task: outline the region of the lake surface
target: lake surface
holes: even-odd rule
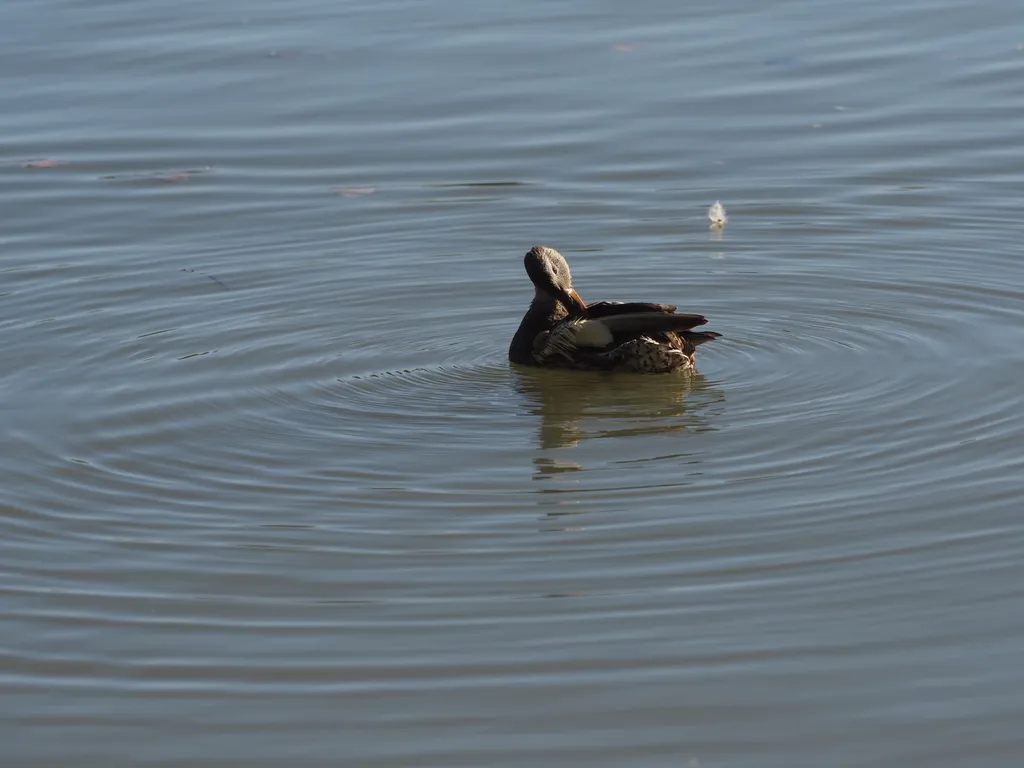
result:
[[[1022,269],[1024,12],[1017,0],[865,2],[727,0],[710,5],[640,2],[298,1],[6,0],[0,7],[0,742],[5,766],[219,765],[258,766],[1011,766],[1024,760],[1024,280]],[[505,350],[532,293],[521,258],[536,243],[562,251],[584,299],[659,300],[705,314],[723,339],[701,347],[693,378],[539,372],[509,367]],[[704,212],[720,199],[730,224],[712,233]]]

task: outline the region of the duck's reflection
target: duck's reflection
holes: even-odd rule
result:
[[[538,419],[538,446],[533,460],[534,480],[544,484],[535,491],[544,497],[539,501],[548,517],[578,514],[586,511],[583,501],[590,493],[600,493],[601,483],[595,483],[593,488],[584,487],[580,472],[607,466],[663,460],[690,465],[700,462],[699,447],[684,441],[672,441],[667,452],[663,440],[656,449],[663,455],[638,454],[635,441],[630,448],[609,445],[612,451],[602,450],[597,441],[617,442],[645,436],[655,438],[674,433],[699,433],[713,430],[714,415],[725,395],[699,374],[652,376],[638,374],[604,373],[528,368],[515,366],[513,372],[515,389],[523,398],[529,412]],[[585,466],[589,456],[596,466]]]
[[[614,438],[682,431],[695,431],[712,429],[707,410],[723,400],[725,394],[710,385],[701,374],[683,375],[653,375],[588,372],[530,368],[515,366],[514,387],[523,397],[531,414],[540,418],[538,445],[542,453],[558,448],[574,447],[587,438]]]

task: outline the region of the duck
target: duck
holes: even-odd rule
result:
[[[676,313],[677,306],[657,303],[603,301],[587,305],[573,287],[569,264],[557,250],[544,246],[534,246],[523,257],[526,271],[534,287],[534,297],[509,346],[508,357],[513,364],[537,367],[664,374],[674,372],[693,373],[696,347],[722,336],[717,332],[692,330],[707,323],[703,315]]]

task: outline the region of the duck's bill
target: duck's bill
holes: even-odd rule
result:
[[[587,308],[585,303],[576,291],[571,288],[562,293],[562,300],[572,315],[585,314]]]

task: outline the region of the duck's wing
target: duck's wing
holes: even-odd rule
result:
[[[706,317],[698,314],[679,314],[672,312],[643,311],[630,313],[615,314],[589,321],[601,325],[616,339],[660,332],[676,332],[685,331],[707,323]]]
[[[587,305],[587,316],[591,318],[599,318],[613,315],[637,313],[673,313],[678,308],[673,305],[643,302],[624,302],[602,301]]]
[[[566,320],[558,324],[550,331],[543,331],[534,339],[533,350],[536,360],[542,365],[554,358],[587,367],[596,367],[593,355],[605,353],[639,337],[652,337],[663,343],[688,334],[691,329],[707,322],[703,316],[694,314],[679,314],[647,311],[612,315],[600,318],[575,318]],[[718,334],[708,334],[708,341]]]

